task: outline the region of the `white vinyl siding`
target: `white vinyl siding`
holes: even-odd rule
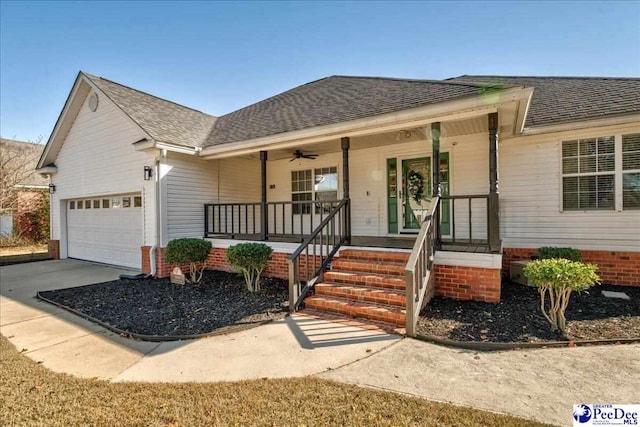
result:
[[[616,145],[620,135],[640,132],[640,124],[621,127],[609,127],[514,138],[501,138],[499,146],[500,204],[501,235],[503,247],[520,248],[534,248],[542,246],[570,246],[585,250],[640,251],[640,216],[637,210],[622,210],[621,193],[616,199],[616,210],[594,210],[562,211],[562,141],[590,138],[599,135],[616,135]]]
[[[254,159],[236,158],[208,161],[187,155],[173,153],[169,153],[164,165],[164,188],[166,188],[166,208],[167,234],[168,240],[184,237],[192,237],[201,238],[204,234],[204,203],[239,202],[255,202],[260,200],[261,185],[260,180],[260,162]]]
[[[61,256],[66,257],[66,200],[77,199],[89,199],[106,194],[142,193],[144,200],[144,228],[142,232],[144,236],[144,243],[136,241],[139,246],[155,244],[155,216],[154,181],[145,181],[143,176],[144,166],[153,166],[155,160],[153,155],[136,151],[131,144],[145,137],[143,131],[106,97],[99,93],[100,100],[98,110],[93,112],[88,109],[86,98],[75,119],[71,118],[73,123],[62,145],[55,161],[58,171],[53,177],[52,181],[57,189],[52,196],[51,211],[52,224],[51,239],[61,239]]]

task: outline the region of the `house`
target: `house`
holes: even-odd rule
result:
[[[170,274],[161,254],[170,240],[182,237],[204,237],[213,241],[208,266],[226,269],[225,249],[239,241],[264,241],[275,249],[268,274],[290,279],[296,305],[309,286],[318,283],[316,295],[307,299],[307,307],[357,315],[365,315],[371,303],[383,303],[385,314],[375,319],[402,323],[433,294],[489,301],[499,301],[501,273],[513,260],[528,259],[540,246],[571,246],[582,250],[584,260],[598,264],[601,278],[608,283],[640,285],[640,78],[605,78],[464,76],[445,80],[419,80],[367,77],[333,76],[308,83],[218,118],[80,71],[39,162],[39,172],[50,177],[56,191],[52,196],[51,255],[132,267],[161,276]],[[345,290],[345,285],[364,285],[368,288]],[[376,284],[385,289],[374,292],[369,289]]]
[[[45,145],[36,143],[0,138],[0,236],[6,236],[11,234],[16,223],[16,216],[28,211],[32,208],[34,200],[40,199],[48,187],[48,181],[34,171]]]

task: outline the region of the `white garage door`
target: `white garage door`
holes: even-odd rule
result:
[[[126,194],[128,195],[108,196],[68,200],[67,205],[67,227],[68,257],[122,266],[137,268],[141,268],[142,225],[142,197],[138,194]]]

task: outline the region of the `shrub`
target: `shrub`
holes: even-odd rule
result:
[[[551,259],[555,258],[560,259],[566,259],[566,260],[579,262],[582,261],[582,258],[580,250],[568,247],[542,247],[537,249],[535,255],[537,259]]]
[[[546,259],[533,261],[527,264],[524,270],[524,275],[537,286],[541,299],[541,309],[543,314],[552,326],[552,330],[564,333],[566,325],[565,311],[568,305],[572,291],[581,291],[587,289],[599,281],[599,277],[596,273],[596,266],[568,260],[567,259]],[[546,297],[547,293],[549,297],[549,310],[546,309]]]
[[[260,284],[261,274],[268,265],[272,254],[272,248],[264,244],[258,243],[242,243],[228,248],[227,253],[227,258],[231,266],[237,271],[242,273],[245,279],[246,284],[249,291],[254,292],[260,290]]]
[[[171,264],[178,265],[183,265],[188,264],[190,269],[190,274],[189,283],[198,283],[201,281],[205,265],[205,262],[211,249],[211,243],[205,240],[193,238],[182,238],[170,241],[166,248],[164,256],[166,261]]]
[[[49,198],[49,194],[44,192],[24,192],[20,198],[19,206],[14,218],[13,234],[17,237],[36,243],[45,243],[49,238],[49,219],[50,215]]]

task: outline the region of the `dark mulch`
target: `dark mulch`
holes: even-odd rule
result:
[[[536,288],[506,282],[502,287],[501,303],[489,303],[470,301],[461,301],[445,298],[435,297],[425,308],[421,314],[418,326],[419,333],[459,341],[516,342],[535,342],[573,340],[589,340],[631,338],[640,337],[640,287],[631,287],[604,285],[597,285],[584,292],[572,294],[566,313],[567,323],[566,337],[552,332],[549,324],[542,314],[540,308],[540,298]],[[631,300],[606,298],[601,294],[602,290],[625,292]]]
[[[236,274],[217,271],[206,271],[200,284],[194,285],[172,285],[168,279],[138,280],[119,280],[86,286],[41,292],[43,297],[72,308],[114,327],[131,333],[160,336],[175,336],[205,334],[223,328],[235,325],[252,323],[281,318],[288,312],[288,284],[280,279],[263,278],[261,291],[254,293],[248,291],[242,277]]]

